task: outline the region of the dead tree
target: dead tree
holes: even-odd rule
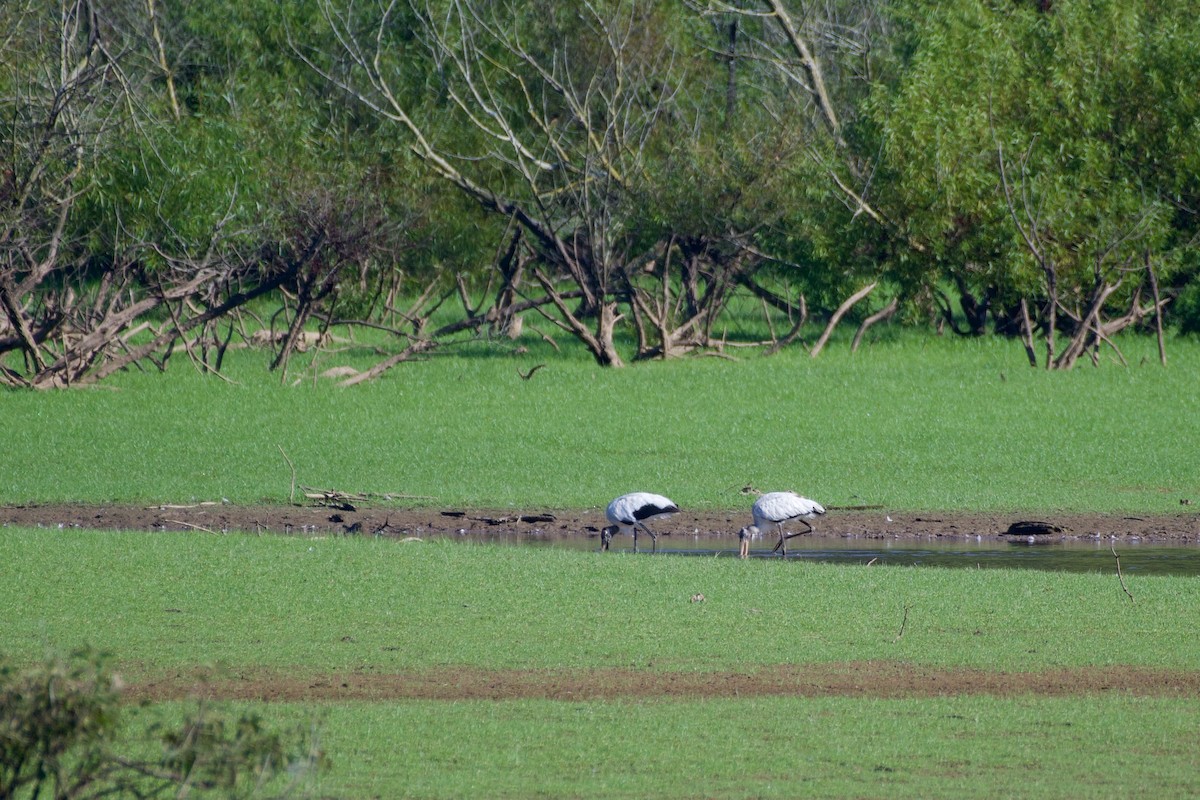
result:
[[[629,304],[638,341],[637,359],[670,358],[713,346],[711,327],[725,308],[737,285],[735,277],[742,272],[749,255],[740,249],[723,246],[704,237],[671,237],[653,257],[624,271],[629,293]]]
[[[1043,277],[1045,293],[1042,324],[1045,335],[1046,369],[1071,369],[1082,355],[1091,351],[1093,364],[1098,362],[1097,352],[1101,344],[1111,346],[1121,363],[1125,361],[1113,340],[1114,335],[1153,314],[1157,320],[1166,301],[1158,295],[1152,270],[1139,264],[1144,252],[1138,243],[1144,234],[1148,211],[1128,221],[1115,221],[1104,227],[1107,232],[1087,231],[1087,241],[1073,242],[1067,248],[1055,242],[1052,227],[1043,217],[1042,206],[1036,200],[1027,167],[1032,145],[1018,161],[1019,173],[1015,183],[1001,144],[997,143],[999,171],[1010,218]],[[1090,253],[1090,281],[1065,292],[1061,288],[1060,266],[1052,253],[1056,251],[1078,254]],[[1133,289],[1124,314],[1106,318],[1110,303],[1129,275],[1144,272],[1151,287],[1152,299],[1149,305],[1143,304],[1141,287]],[[1032,331],[1027,304],[1022,300],[1023,334],[1031,365],[1036,366],[1036,357],[1032,350]],[[1067,342],[1060,352],[1056,350],[1056,334],[1061,328],[1067,336]],[[1160,338],[1160,351],[1165,364],[1165,352]]]
[[[434,173],[477,202],[486,214],[503,216],[521,229],[527,275],[550,302],[537,308],[556,325],[582,341],[599,365],[620,366],[623,362],[614,343],[614,329],[625,316],[619,309],[620,298],[628,296],[637,264],[645,264],[662,245],[634,248],[635,208],[628,202],[645,170],[647,149],[676,90],[674,53],[658,47],[645,8],[634,2],[619,2],[604,10],[583,3],[576,19],[588,32],[573,44],[587,43],[586,59],[564,41],[527,43],[515,29],[509,8],[467,0],[452,0],[442,13],[418,2],[388,4],[368,35],[352,19],[355,9],[332,0],[322,0],[320,9],[344,48],[338,58],[352,65],[350,74],[333,68],[329,54],[306,52],[301,55],[325,78],[404,131],[416,156]],[[473,132],[474,151],[464,153],[434,137],[421,99],[411,100],[399,93],[397,73],[388,67],[389,36],[401,11],[417,21],[414,33],[426,51],[446,104],[438,113],[452,115],[459,128]]]

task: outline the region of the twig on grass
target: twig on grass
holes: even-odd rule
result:
[[[291,470],[291,481],[289,497],[289,503],[294,503],[294,498],[296,487],[296,471],[292,461],[290,459],[286,454],[281,446],[277,444],[277,448],[280,450],[281,454]]]
[[[173,524],[181,525],[186,527],[215,535],[222,535],[219,533],[209,528],[178,520],[166,519],[165,522]]]
[[[900,640],[905,631],[908,616],[911,606],[906,604],[903,611],[903,616],[899,631],[893,641],[895,642]]]
[[[1115,545],[1110,545],[1110,548],[1114,556],[1116,563],[1116,570],[1120,583],[1121,587],[1132,603],[1135,602],[1135,598],[1130,592],[1127,587],[1122,574],[1119,557],[1115,549]]]
[[[543,363],[539,363],[531,368],[528,372],[523,372],[517,367],[517,372],[521,379],[526,381],[532,378],[535,373],[540,369],[541,369],[547,366]]]

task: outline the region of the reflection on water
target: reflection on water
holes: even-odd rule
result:
[[[1108,540],[1075,540],[1028,544],[1023,537],[1019,543],[996,539],[962,540],[888,540],[861,538],[799,537],[788,541],[788,559],[831,563],[974,568],[1023,568],[1080,572],[1115,572],[1116,562]],[[1145,575],[1200,575],[1200,543],[1173,545],[1121,541],[1115,543],[1122,573]],[[737,557],[738,545],[737,536],[694,535],[659,535],[658,555],[725,557]],[[557,547],[584,550],[598,550],[598,537],[526,534],[469,536],[470,540],[516,545]],[[779,558],[770,551],[778,538],[761,537],[752,541],[751,558]],[[632,552],[632,537],[614,537],[611,552]],[[639,550],[649,553],[649,546],[648,537],[639,537]]]

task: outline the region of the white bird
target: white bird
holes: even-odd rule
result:
[[[620,496],[612,501],[606,509],[606,518],[611,524],[601,531],[601,550],[608,550],[613,533],[631,531],[633,535],[634,552],[638,552],[637,537],[639,527],[651,536],[653,544],[652,552],[656,552],[657,535],[645,525],[645,520],[657,517],[666,517],[679,511],[677,505],[669,499],[661,495],[643,492],[635,492]]]
[[[752,506],[753,525],[741,529],[739,536],[741,543],[741,558],[747,558],[750,537],[758,534],[769,524],[775,524],[781,540],[774,550],[782,550],[782,555],[786,557],[786,540],[813,531],[813,526],[807,521],[825,513],[825,508],[819,503],[791,492],[773,492],[762,495]],[[804,523],[809,530],[800,533],[784,534],[783,524],[792,521],[799,521]]]

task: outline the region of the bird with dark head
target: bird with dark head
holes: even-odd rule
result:
[[[675,503],[662,495],[644,492],[635,492],[617,497],[606,508],[606,518],[610,524],[601,530],[601,551],[608,550],[614,533],[621,532],[632,532],[633,537],[634,553],[638,552],[638,528],[642,529],[652,537],[652,552],[656,552],[657,542],[657,534],[646,525],[646,521],[653,518],[669,516],[680,511]]]
[[[766,525],[775,525],[780,538],[773,552],[782,550],[781,555],[786,557],[786,540],[815,530],[808,521],[825,513],[825,508],[818,502],[798,495],[793,492],[770,492],[758,497],[752,508],[753,524],[740,530],[740,558],[747,558],[749,551],[749,543],[751,536],[758,535]],[[793,521],[802,522],[807,527],[806,531],[785,535],[783,524]]]

